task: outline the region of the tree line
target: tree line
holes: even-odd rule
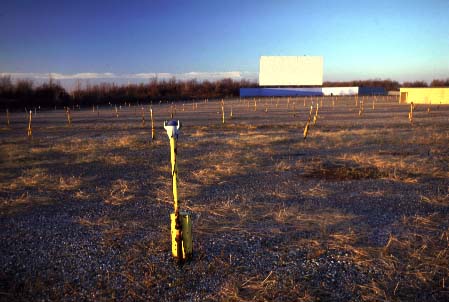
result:
[[[382,80],[377,79],[371,80],[359,80],[340,82],[324,82],[322,86],[333,87],[355,86],[362,87],[382,87],[389,91],[398,91],[402,87],[449,87],[449,78],[445,79],[435,79],[430,82],[430,84],[424,81],[420,81],[404,82],[402,84],[397,81],[391,80],[390,79]]]
[[[0,107],[9,109],[20,108],[67,106],[79,105],[79,106],[108,104],[152,102],[161,100],[168,101],[238,97],[240,87],[259,87],[256,81],[224,79],[215,81],[179,80],[173,78],[166,80],[151,79],[147,83],[120,85],[114,83],[86,84],[82,85],[80,81],[77,82],[73,91],[69,92],[58,82],[51,78],[45,83],[36,86],[33,81],[26,79],[12,80],[11,76],[0,76]],[[397,90],[401,87],[449,87],[449,78],[447,79],[435,79],[429,84],[423,81],[407,82],[401,83],[391,80],[371,80],[336,82],[324,82],[323,86],[333,87],[340,86],[356,86],[383,87],[388,91]]]
[[[118,85],[114,83],[102,83],[92,85],[88,83],[82,85],[80,81],[76,82],[75,89],[69,93],[60,83],[50,78],[48,82],[36,86],[33,81],[22,79],[13,81],[10,76],[2,76],[0,79],[0,107],[4,108],[43,107],[79,106],[109,104],[115,104],[127,102],[132,104],[145,102],[160,101],[170,101],[200,99],[211,98],[225,98],[238,96],[240,87],[256,87],[257,83],[253,81],[243,80],[238,81],[230,79],[225,79],[214,81],[198,81],[194,79],[182,81],[174,78],[166,80],[151,79],[148,83]]]

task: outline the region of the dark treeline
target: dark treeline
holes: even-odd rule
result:
[[[338,82],[324,82],[322,86],[333,87],[355,86],[362,87],[382,87],[389,91],[397,91],[401,87],[449,87],[449,78],[445,79],[433,79],[429,86],[428,82],[423,81],[403,82],[402,84],[398,82],[389,79],[383,80],[378,79],[370,80],[358,80]]]
[[[76,103],[81,105],[103,103],[116,103],[124,101],[133,103],[142,102],[166,100],[173,101],[212,98],[219,98],[238,97],[240,87],[256,87],[258,83],[245,80],[237,81],[230,79],[225,79],[214,81],[200,81],[194,80],[180,81],[173,78],[169,80],[162,80],[151,79],[148,83],[121,85],[106,83],[95,85],[88,85],[84,88],[78,87],[73,92],[73,98]]]
[[[237,81],[230,79],[225,79],[214,81],[203,81],[191,80],[181,81],[173,78],[168,80],[160,80],[152,79],[147,83],[118,85],[113,83],[89,84],[83,85],[78,81],[74,90],[69,94],[60,84],[51,79],[47,83],[37,86],[30,80],[22,80],[12,81],[11,76],[0,77],[0,107],[13,109],[18,108],[22,109],[25,107],[31,108],[35,107],[74,106],[78,105],[83,106],[97,104],[141,103],[161,100],[166,101],[188,100],[197,99],[238,97],[240,87],[256,87],[258,83],[245,80]]]
[[[324,81],[323,86],[332,87],[359,86],[357,87],[382,87],[389,91],[400,90],[398,89],[402,86],[399,82],[387,79],[388,80],[384,80],[377,79],[373,80],[355,80],[351,81],[335,82],[325,82]]]
[[[82,85],[78,81],[75,89],[70,94],[57,82],[50,78],[48,82],[36,86],[33,81],[24,79],[13,81],[10,76],[1,76],[0,81],[0,108],[27,108],[39,107],[70,106],[78,105],[83,106],[97,104],[137,103],[163,100],[164,101],[189,100],[193,99],[238,97],[240,87],[258,87],[257,83],[247,80],[235,81],[231,79],[225,79],[214,81],[204,81],[190,80],[182,81],[174,79],[162,80],[153,79],[146,83],[137,84],[119,85],[112,83],[104,83],[92,85],[88,84]],[[333,87],[338,86],[366,86],[383,87],[388,91],[397,90],[401,87],[449,87],[449,78],[447,79],[435,79],[429,84],[423,81],[407,82],[401,83],[391,80],[371,80],[336,82],[324,82],[323,86]]]

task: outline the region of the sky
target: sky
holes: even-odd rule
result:
[[[257,80],[260,55],[318,55],[324,57],[324,81],[333,81],[373,79],[390,79],[402,82],[420,80],[429,82],[435,78],[449,78],[449,0],[429,0],[323,1],[319,0],[307,1],[222,0],[188,1],[114,0],[102,1],[0,0],[0,75],[11,74],[13,78],[48,79],[50,72],[55,79],[72,84],[76,80],[115,82],[145,82],[154,77],[186,79],[213,80],[226,77]]]

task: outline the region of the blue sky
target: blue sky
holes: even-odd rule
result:
[[[258,63],[260,55],[322,55],[324,59],[324,79],[333,81],[354,79],[389,78],[400,81],[427,80],[449,77],[449,0],[407,1],[320,1],[168,1],[99,1],[93,0],[63,1],[3,0],[0,9],[0,73],[11,73],[19,77],[39,78],[47,77],[50,72],[62,80],[94,78],[103,78],[109,81],[128,79],[135,81],[145,81],[157,73],[159,77],[175,75],[179,78],[218,78],[224,76],[239,78],[257,78]]]

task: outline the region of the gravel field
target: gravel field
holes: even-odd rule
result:
[[[179,102],[175,106],[165,103],[153,105],[156,127],[156,140],[152,142],[149,118],[149,104],[145,104],[146,120],[142,126],[141,106],[120,107],[118,118],[113,107],[102,107],[99,113],[88,109],[72,110],[72,126],[67,126],[64,110],[38,111],[33,120],[33,138],[26,137],[27,120],[24,113],[12,113],[10,127],[6,127],[4,113],[0,117],[0,301],[449,301],[449,105],[417,105],[412,125],[408,118],[409,105],[399,105],[394,97],[364,97],[364,112],[359,116],[360,103],[356,106],[354,97],[338,97],[333,103],[331,98],[257,99],[225,100],[226,121],[223,125],[220,101]],[[178,144],[179,189],[181,208],[192,213],[194,254],[190,262],[180,266],[172,260],[169,215],[172,209],[169,141],[162,127],[163,120],[170,118],[170,110],[183,124]],[[312,102],[320,105],[316,126],[312,124],[307,139],[302,138]]]

